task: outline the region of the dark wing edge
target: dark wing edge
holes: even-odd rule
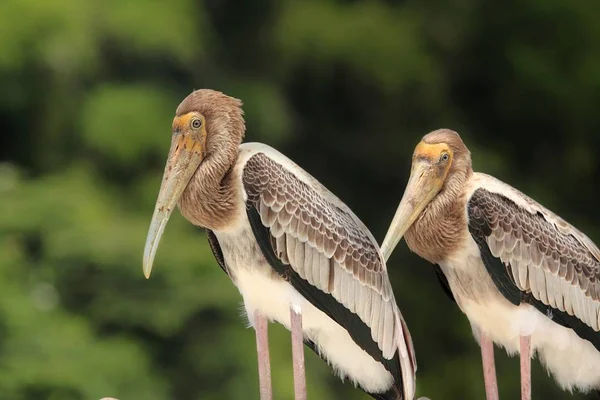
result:
[[[397,307],[381,255],[370,233],[356,223],[356,218],[350,211],[328,202],[327,198],[302,181],[286,168],[263,153],[256,153],[244,164],[243,183],[247,196],[247,215],[254,234],[266,259],[275,271],[286,280],[311,303],[348,331],[353,340],[371,356],[383,364],[394,377],[395,384],[407,398],[414,394],[416,364],[412,340],[405,323]]]
[[[223,253],[215,233],[208,229],[205,229],[208,242],[213,254],[219,265],[224,272],[229,275],[228,269],[225,262]]]
[[[532,213],[520,207],[512,200],[501,194],[479,188],[474,191],[468,203],[469,230],[480,251],[485,266],[496,286],[506,299],[516,305],[528,303],[559,324],[571,329],[580,337],[591,342],[600,351],[600,300],[598,295],[600,291],[600,265],[585,246],[572,235],[562,233],[540,213]]]
[[[438,280],[438,281],[442,288],[444,292],[452,301],[456,303],[456,300],[452,292],[447,278],[443,272],[440,266],[436,264],[435,266],[434,264],[434,271]]]
[[[366,392],[369,396],[377,400],[402,400],[404,395],[400,392],[398,387],[394,386],[384,393],[374,393]],[[314,342],[309,339],[305,338],[304,341],[305,345],[311,349],[315,353],[320,356],[320,353],[318,347]]]

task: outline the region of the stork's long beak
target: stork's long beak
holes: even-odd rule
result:
[[[433,198],[434,198],[441,188],[443,184],[443,179],[439,177],[435,167],[434,169],[428,160],[416,160],[413,164],[410,177],[405,191],[395,215],[381,246],[381,251],[386,262],[393,251],[406,232]]]
[[[149,278],[151,272],[156,251],[162,235],[171,214],[179,199],[202,160],[203,151],[201,143],[193,138],[190,134],[185,134],[177,133],[173,138],[154,212],[149,229],[145,246],[143,261],[143,271],[146,278]]]

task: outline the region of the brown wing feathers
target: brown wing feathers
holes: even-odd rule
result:
[[[258,153],[250,158],[244,167],[243,182],[248,197],[247,204],[258,212],[261,224],[268,230],[273,251],[280,262],[290,267],[303,280],[322,293],[329,295],[340,305],[358,317],[370,332],[370,336],[386,359],[394,358],[403,330],[396,318],[396,307],[388,278],[378,250],[369,233],[364,231],[347,211],[333,204],[282,166],[264,154]],[[310,290],[303,284],[298,284],[297,290],[308,298],[302,291]],[[319,309],[330,308],[336,305],[315,304]],[[335,321],[343,326],[348,321]]]
[[[522,208],[505,196],[479,188],[474,193],[468,203],[469,221],[469,229],[479,246],[487,268],[500,290],[509,298],[511,292],[504,287],[510,283],[521,292],[523,298],[528,296],[560,313],[566,313],[565,318],[572,322],[574,317],[597,333],[600,329],[600,263],[583,243],[571,234],[564,233],[547,220],[541,212],[534,214]],[[492,257],[501,262],[494,264]],[[486,259],[486,251],[491,256]],[[578,327],[580,331],[586,327]]]
[[[371,328],[373,340],[377,342],[386,356],[390,358],[395,350],[396,340],[395,320],[393,313],[395,305],[390,298],[390,286],[377,249],[367,234],[360,229],[348,213],[329,203],[324,198],[266,155],[259,153],[249,159],[244,169],[243,179],[249,202],[257,208],[262,224],[270,229],[273,247],[278,258],[285,264],[289,264],[300,277],[324,292],[329,293],[349,310],[357,315]]]

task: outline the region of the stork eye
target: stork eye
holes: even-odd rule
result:
[[[199,129],[202,125],[202,120],[196,118],[191,121],[191,127],[194,129]]]
[[[441,156],[440,161],[443,162],[447,162],[449,159],[449,154],[447,153],[443,153]]]

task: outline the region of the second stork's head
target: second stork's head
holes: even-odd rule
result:
[[[221,182],[237,158],[238,148],[243,138],[245,130],[241,101],[214,90],[202,89],[195,91],[186,97],[178,107],[172,125],[172,134],[171,145],[145,246],[143,268],[145,276],[149,277],[157,248],[169,218],[176,205],[185,200],[199,213],[210,214],[203,206],[212,202],[216,207],[222,207],[226,201],[217,201],[216,197],[221,196]]]
[[[406,232],[421,215],[428,210],[428,205],[438,202],[443,206],[444,200],[449,201],[455,200],[466,178],[471,172],[471,158],[470,153],[457,133],[451,130],[441,129],[425,135],[415,149],[412,160],[411,174],[403,196],[381,247],[383,255],[386,261]]]

